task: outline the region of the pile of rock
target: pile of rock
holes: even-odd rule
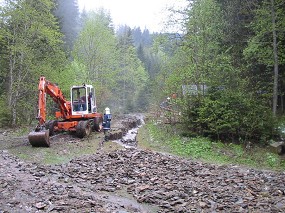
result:
[[[108,154],[101,152],[75,159],[66,164],[61,165],[45,166],[23,162],[5,152],[0,153],[0,210],[4,212],[47,212],[51,211],[78,212],[285,212],[285,188],[284,184],[285,176],[284,172],[261,171],[242,167],[214,165],[184,159],[150,151],[131,149],[125,149],[112,152]]]

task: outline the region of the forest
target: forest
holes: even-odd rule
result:
[[[149,112],[153,106],[158,106],[167,97],[171,97],[170,103],[179,111],[184,134],[194,136],[205,136],[216,140],[240,142],[249,141],[260,144],[264,144],[279,137],[283,129],[285,78],[285,2],[281,0],[253,0],[249,1],[239,0],[188,0],[188,6],[180,11],[169,8],[170,14],[180,14],[184,18],[176,20],[173,15],[166,22],[169,28],[173,25],[181,26],[177,32],[151,32],[147,29],[133,28],[126,26],[114,27],[111,14],[107,10],[101,9],[94,11],[79,11],[77,0],[4,0],[0,8],[0,127],[19,127],[33,124],[37,111],[37,87],[39,77],[43,75],[51,81],[57,83],[68,98],[71,85],[91,84],[95,86],[99,111],[109,106],[113,113]]]

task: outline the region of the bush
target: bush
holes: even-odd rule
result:
[[[210,91],[206,96],[196,97],[189,97],[187,100],[187,105],[185,113],[186,114],[184,123],[192,131],[201,133],[201,135],[224,141],[230,140],[233,142],[250,141],[259,143],[263,143],[273,136],[275,127],[276,125],[271,112],[270,108],[266,106],[262,99],[254,98],[254,96],[250,96],[237,91],[221,90],[223,91]]]

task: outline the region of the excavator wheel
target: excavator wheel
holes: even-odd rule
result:
[[[101,129],[102,122],[102,118],[100,117],[95,117],[93,120],[92,131],[97,131],[98,133]]]
[[[37,131],[31,132],[30,133],[29,132],[28,139],[30,143],[33,147],[48,147],[50,146],[49,135],[49,130],[43,130],[45,131],[41,131],[35,132]]]
[[[49,136],[53,136],[55,134],[54,129],[54,127],[57,126],[57,120],[50,120],[46,122],[45,128],[49,130]]]
[[[91,128],[90,121],[86,120],[87,121],[79,121],[77,126],[76,129],[76,135],[80,138],[88,137],[91,133]]]

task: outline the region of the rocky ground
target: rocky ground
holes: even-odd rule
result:
[[[46,165],[20,159],[5,149],[0,152],[0,212],[116,212],[120,213],[133,212],[244,212],[285,212],[285,173],[257,170],[236,166],[226,166],[207,164],[152,151],[140,149],[134,146],[127,146],[127,148],[108,151],[97,150],[93,153],[74,158],[68,162],[54,165]],[[111,146],[111,142],[106,142],[103,146]]]

